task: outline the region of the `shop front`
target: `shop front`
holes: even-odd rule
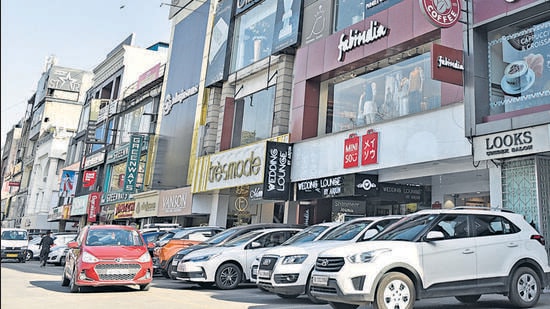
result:
[[[157,223],[163,223],[163,221],[157,221],[158,210],[159,200],[159,190],[152,190],[139,193],[133,195],[135,202],[135,207],[133,217],[138,225],[138,229],[142,227],[146,224]]]
[[[290,185],[290,177],[293,154],[292,145],[287,143],[289,135],[284,135],[271,140],[267,140],[201,157],[197,160],[193,183],[193,205],[201,208],[210,213],[210,224],[228,227],[253,223],[287,222],[288,211],[286,203],[289,199],[291,190]]]
[[[193,226],[208,225],[209,213],[200,209],[194,208],[191,190],[191,186],[177,189],[160,191],[158,198],[158,219],[163,223],[178,223],[179,225],[184,227]]]

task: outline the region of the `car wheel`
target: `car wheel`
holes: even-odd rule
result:
[[[310,285],[311,279],[311,271],[307,281],[305,289],[305,293],[308,298],[310,301],[311,302],[315,304],[327,304],[327,302],[320,299],[319,299],[311,294],[311,289]]]
[[[288,299],[292,299],[296,298],[301,294],[291,294],[293,295],[283,294],[277,293],[277,296],[281,297],[279,298]]]
[[[25,253],[25,260],[28,261],[32,259],[33,258],[33,254],[32,251],[28,250]]]
[[[541,282],[538,276],[531,268],[525,267],[520,267],[513,274],[510,286],[508,297],[510,301],[515,307],[522,308],[526,308],[534,306],[538,302],[541,292]]]
[[[76,278],[77,274],[76,269],[75,269],[72,274],[69,284],[70,292],[73,293],[78,293],[79,291],[79,287],[80,286],[76,285]]]
[[[150,283],[148,284],[144,284],[139,286],[141,292],[142,291],[149,291],[150,287]]]
[[[476,295],[472,295],[456,296],[455,298],[459,301],[466,304],[472,304],[478,301],[481,296],[480,294]]]
[[[358,305],[344,303],[334,302],[329,302],[330,306],[334,309],[355,309],[359,307]]]
[[[70,282],[71,281],[67,278],[66,274],[66,270],[64,268],[62,276],[62,281],[61,286],[68,286]]]
[[[372,306],[376,309],[388,309],[392,308],[408,309],[412,309],[414,306],[416,295],[415,287],[411,279],[402,273],[396,272],[390,272],[383,276],[376,290],[375,300]]]
[[[218,288],[223,290],[234,289],[238,286],[241,281],[242,277],[242,272],[238,266],[233,263],[228,263],[220,266],[217,271],[215,278],[215,282]]]

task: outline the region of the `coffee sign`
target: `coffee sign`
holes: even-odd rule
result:
[[[437,27],[445,28],[450,27],[454,25],[458,22],[460,15],[461,8],[460,5],[460,0],[419,0],[421,9],[425,16],[431,24]]]

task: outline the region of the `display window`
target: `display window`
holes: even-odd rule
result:
[[[275,86],[269,88],[252,94],[239,99],[235,101],[235,112],[233,130],[232,147],[245,145],[270,138],[272,129],[275,93]]]
[[[276,15],[277,0],[267,0],[256,5],[251,9],[240,15],[236,18],[235,29],[233,40],[233,46],[231,66],[231,71],[234,72],[257,61],[267,57],[271,54],[273,41]]]
[[[488,50],[489,96],[490,103],[489,114],[483,116],[490,116],[508,113],[513,116],[519,113],[534,113],[539,111],[541,106],[550,105],[550,23],[547,16],[532,19],[504,27],[488,32]],[[483,117],[483,121],[490,121],[491,117]]]
[[[375,123],[441,107],[441,82],[430,79],[430,53],[428,52],[387,66],[383,68],[357,76],[347,73],[327,81],[321,84],[322,100],[326,100],[326,106],[325,133],[333,133],[370,125]]]
[[[147,104],[127,112],[122,116],[118,126],[119,126],[118,131],[119,132],[117,144],[121,145],[129,142],[132,134],[139,133],[148,133],[150,129],[151,125],[151,120],[153,109],[153,103],[152,101]]]
[[[124,187],[124,182],[126,171],[127,162],[124,161],[117,164],[113,164],[110,169],[108,179],[109,179],[108,188],[108,192],[119,192],[123,191]],[[146,161],[146,155],[142,155],[140,158],[139,168],[137,176],[136,185],[137,192],[142,191],[144,178],[145,169]]]
[[[367,17],[386,9],[402,1],[403,0],[337,0],[334,2],[335,6],[334,31],[335,32],[339,31],[361,21]]]

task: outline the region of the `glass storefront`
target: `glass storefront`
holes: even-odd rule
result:
[[[426,53],[365,74],[350,78],[342,81],[342,75],[321,84],[321,88],[326,94],[326,124],[325,133],[334,133],[368,125],[375,123],[441,107],[441,82],[430,79],[430,53]]]

